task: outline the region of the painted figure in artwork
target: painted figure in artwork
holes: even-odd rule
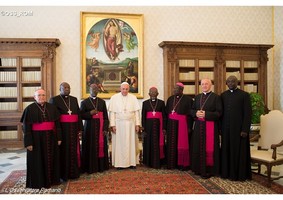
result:
[[[120,52],[124,51],[123,50],[121,31],[117,22],[115,19],[111,19],[105,24],[104,35],[104,45],[105,51],[108,56],[112,61],[119,60],[118,56]]]
[[[123,37],[126,43],[126,47],[128,51],[129,52],[135,48],[137,45],[138,47],[138,44],[134,42],[133,36],[135,36],[135,33],[134,32],[128,33],[129,32],[124,32],[123,35],[125,37]]]
[[[89,46],[96,51],[97,51],[97,50],[99,47],[99,42],[101,34],[100,32],[95,32],[91,31],[89,34],[91,37],[91,41],[89,42],[88,43]]]

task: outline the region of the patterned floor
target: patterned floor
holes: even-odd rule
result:
[[[25,170],[26,168],[26,150],[24,149],[20,149],[16,150],[10,149],[9,150],[5,149],[1,149],[0,152],[0,183],[2,183],[8,176],[12,171],[19,170]],[[274,171],[273,175],[276,176],[280,175],[278,174],[283,174],[283,166],[277,167],[279,166],[275,167],[274,167],[273,171]],[[282,179],[274,181],[282,185],[283,185],[283,179]],[[265,170],[263,166],[262,172],[265,173]]]
[[[118,194],[122,195],[145,194],[205,194],[283,194],[283,187],[275,183],[272,183],[271,187],[266,187],[266,182],[262,176],[253,174],[253,181],[232,181],[216,177],[212,177],[208,179],[203,179],[199,176],[195,175],[190,171],[171,170],[163,169],[158,170],[139,165],[136,169],[131,169],[117,170],[113,168],[102,173],[86,174],[82,174],[79,179],[64,182],[51,188],[47,189],[46,188],[38,189],[25,188],[26,178],[26,170],[17,170],[12,172],[0,186],[0,194],[82,194],[102,194],[107,195]]]

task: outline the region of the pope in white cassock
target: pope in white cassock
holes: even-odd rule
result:
[[[137,156],[136,152],[138,139],[137,134],[140,128],[140,108],[139,103],[135,95],[129,93],[129,85],[126,81],[121,84],[120,90],[121,92],[116,94],[112,96],[109,102],[109,115],[110,125],[112,132],[112,165],[118,169],[127,168],[136,168],[137,160]]]

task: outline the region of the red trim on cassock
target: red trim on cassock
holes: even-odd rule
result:
[[[209,166],[213,166],[214,164],[214,157],[213,159],[214,151],[214,121],[206,121],[202,118],[198,118],[199,121],[205,121],[206,123],[206,165]]]
[[[98,119],[100,120],[99,135],[99,155],[100,159],[102,157],[104,157],[104,142],[103,127],[104,122],[103,117],[103,112],[99,112],[91,117],[94,119]]]
[[[146,118],[152,118],[159,119],[160,123],[160,138],[159,136],[160,140],[159,142],[160,148],[160,158],[164,158],[165,157],[164,150],[164,137],[162,129],[163,129],[163,121],[162,112],[155,112],[155,115],[153,115],[153,112],[149,111],[151,112],[147,112]]]

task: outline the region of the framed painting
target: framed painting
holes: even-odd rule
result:
[[[96,84],[99,88],[99,92],[98,96],[105,99],[109,98],[114,94],[120,91],[120,86],[122,82],[128,82],[130,86],[130,92],[138,98],[143,98],[143,32],[143,14],[126,14],[104,13],[81,12],[81,62],[82,66],[81,70],[82,78],[82,98],[87,98],[89,95],[89,86],[92,84]]]

